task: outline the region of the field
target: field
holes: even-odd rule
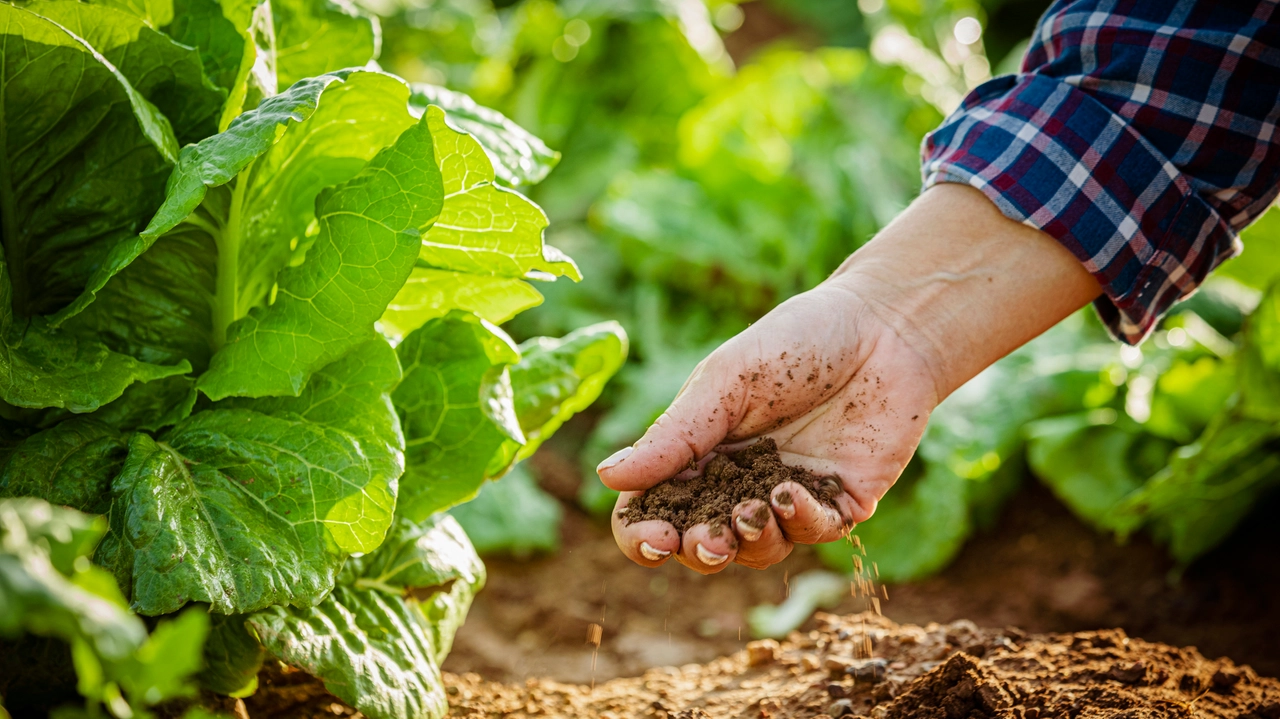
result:
[[[1241,234],[1246,250],[1170,311],[1141,347],[1121,346],[1087,306],[964,384],[932,413],[918,450],[869,520],[838,541],[799,546],[777,565],[700,575],[674,562],[646,569],[622,555],[609,525],[617,495],[596,477],[596,463],[635,442],[669,405],[702,359],[784,301],[816,286],[918,195],[920,141],[976,86],[1017,66],[1045,2],[1009,0],[40,0],[0,6],[0,244],[0,716],[434,719],[496,716],[906,718],[1280,717],[1280,492],[1280,211],[1274,208]],[[737,501],[768,501],[777,482],[792,478],[836,512],[839,482],[779,464],[769,443],[713,460],[702,476],[648,495],[617,516],[724,527]]]

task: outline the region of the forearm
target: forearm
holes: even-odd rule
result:
[[[852,291],[922,355],[932,371],[939,401],[999,358],[1034,338],[1102,293],[1097,281],[1072,254],[1047,234],[1005,218],[981,192],[959,184],[941,184],[929,189],[881,233],[842,264],[827,282]]]

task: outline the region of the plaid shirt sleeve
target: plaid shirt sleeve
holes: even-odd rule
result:
[[[924,187],[943,182],[966,183],[984,192],[1006,216],[1046,232],[1074,253],[1105,289],[1095,306],[1115,337],[1137,345],[1175,301],[1190,294],[1219,263],[1241,252],[1238,232],[1267,209],[1280,189],[1280,13],[1280,0],[1056,0],[1043,17],[1018,75],[998,77],[980,86],[923,142]]]

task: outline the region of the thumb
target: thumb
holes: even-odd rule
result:
[[[646,489],[690,467],[719,444],[741,417],[740,407],[745,404],[745,393],[735,372],[724,371],[725,364],[713,354],[695,368],[684,388],[669,407],[648,429],[642,438],[631,447],[624,448],[605,460],[596,469],[603,483],[613,489],[623,491],[638,491]]]

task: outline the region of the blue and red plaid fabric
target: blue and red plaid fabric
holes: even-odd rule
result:
[[[1113,333],[1127,343],[1140,343],[1171,304],[1192,292],[1218,264],[1241,251],[1237,232],[1263,213],[1280,190],[1280,9],[1280,1],[1198,0],[1058,0],[1045,12],[1018,75],[998,77],[976,88],[923,144],[923,171],[926,188],[940,182],[966,183],[984,192],[1006,216],[1046,232],[1072,251],[1105,288],[1095,306]]]

